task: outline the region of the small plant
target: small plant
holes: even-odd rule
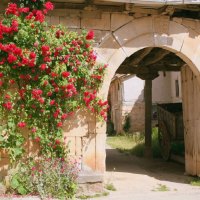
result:
[[[11,191],[15,191],[17,193],[22,195],[29,194],[38,194],[42,198],[48,198],[69,199],[73,198],[75,194],[77,189],[77,185],[76,181],[78,173],[77,162],[65,161],[59,158],[54,159],[43,157],[45,158],[40,158],[36,161],[30,160],[24,163],[19,165],[16,171],[11,175],[10,179],[10,183]]]
[[[130,116],[126,115],[125,119],[125,123],[124,124],[123,129],[125,132],[129,132],[131,126],[130,121]]]
[[[190,184],[193,186],[200,186],[200,177],[196,177],[194,178],[190,181]]]
[[[114,185],[112,184],[114,183],[109,183],[105,185],[105,188],[108,190],[112,191],[116,191],[116,189]]]
[[[158,184],[158,186],[154,189],[151,191],[157,191],[161,192],[170,191],[170,190],[167,186],[162,184]]]
[[[100,197],[107,196],[109,195],[109,192],[104,192],[102,193],[98,193],[94,195],[83,195],[76,197],[79,199],[88,199]]]

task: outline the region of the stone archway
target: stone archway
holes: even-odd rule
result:
[[[199,88],[200,80],[200,33],[196,27],[200,25],[199,21],[188,20],[180,18],[174,18],[171,20],[166,16],[159,16],[155,17],[146,17],[135,19],[117,30],[105,38],[97,49],[99,61],[106,62],[108,63],[108,71],[101,90],[100,95],[107,97],[108,92],[111,80],[116,71],[124,60],[128,57],[141,49],[148,47],[158,47],[166,49],[174,53],[185,61],[191,70],[182,70],[182,73],[187,73],[194,77],[192,83],[185,79],[185,88],[196,88],[196,92],[200,92]],[[195,117],[188,112],[190,108],[194,109],[194,107],[187,103],[193,101],[197,103],[198,94],[187,99],[185,94],[183,101],[185,101],[184,108],[184,120],[186,145],[186,172],[193,175],[200,175],[200,145],[197,144],[200,143],[200,130],[198,130],[198,122],[200,122],[200,117],[195,115]],[[105,132],[105,123],[97,126],[97,137],[101,135],[102,140]],[[96,159],[105,159],[104,152],[102,152],[102,145],[100,149],[96,145]],[[104,166],[100,160],[98,161],[101,171],[103,170]],[[189,139],[188,135],[193,139]],[[187,143],[191,143],[188,146]],[[195,131],[193,132],[193,127]]]

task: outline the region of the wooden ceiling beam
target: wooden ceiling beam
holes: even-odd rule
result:
[[[155,49],[153,53],[152,51],[138,64],[141,66],[147,66],[152,65],[159,62],[160,60],[165,59],[163,58],[172,52],[163,49],[159,49],[157,50],[155,52]]]
[[[130,59],[130,65],[134,65],[132,66],[136,65],[137,66],[141,61],[142,60],[150,53],[153,48],[146,48],[142,50],[139,55],[136,56],[138,57],[134,57],[131,61]]]

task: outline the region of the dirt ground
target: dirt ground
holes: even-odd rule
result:
[[[192,186],[188,183],[191,177],[184,175],[184,165],[173,162],[166,162],[160,159],[152,159],[138,158],[134,156],[130,156],[120,153],[116,150],[108,147],[107,152],[107,171],[105,175],[105,184],[109,184],[112,183],[115,187],[117,191],[111,191],[110,195],[103,197],[97,198],[100,200],[195,200],[200,199],[200,187],[196,186]]]

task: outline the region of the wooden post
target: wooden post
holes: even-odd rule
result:
[[[152,150],[151,146],[152,142],[152,80],[150,79],[146,79],[148,80],[145,80],[144,94],[145,102],[145,157],[151,157],[152,155]]]

